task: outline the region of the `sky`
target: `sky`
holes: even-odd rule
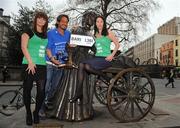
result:
[[[157,28],[163,24],[167,22],[173,18],[176,17],[180,17],[180,0],[154,0],[158,2],[159,2],[160,6],[161,7],[157,10],[153,10],[155,11],[150,15],[150,21],[147,25],[146,28],[147,26],[147,31],[143,31],[142,34],[143,32],[142,36],[142,39],[145,39],[149,37],[155,33],[157,33]]]
[[[150,21],[147,25],[146,28],[148,29],[145,31],[141,30],[140,35],[140,40],[143,40],[149,37],[155,33],[157,33],[157,28],[161,25],[165,23],[171,19],[176,16],[179,16],[180,18],[180,0],[156,0],[154,1],[159,2],[160,6],[161,7],[157,10],[154,10],[150,15]],[[4,15],[11,15],[12,11],[13,13],[17,13],[19,8],[19,7],[17,4],[17,2],[19,2],[23,5],[29,7],[30,7],[34,4],[36,0],[0,0],[0,8],[3,8],[4,10]],[[64,6],[66,2],[65,1],[67,0],[44,0],[47,2],[52,6],[55,13],[57,14],[59,9],[60,9]]]
[[[18,6],[17,2],[21,3],[23,6],[26,6],[30,8],[33,6],[31,5],[34,5],[37,0],[0,0],[0,8],[3,8],[4,10],[4,14],[7,15],[11,15],[12,11],[14,13],[18,13],[19,6]],[[56,13],[58,9],[58,8],[62,8],[66,2],[65,1],[67,0],[45,0],[46,2],[50,4],[53,8],[53,11],[54,9]]]

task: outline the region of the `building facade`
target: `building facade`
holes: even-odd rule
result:
[[[155,34],[145,40],[139,43],[138,45],[134,46],[134,58],[138,58],[140,59],[140,63],[144,63],[142,62],[146,61],[151,58],[156,58],[160,63],[160,49],[162,44],[166,42],[172,41],[177,36],[175,35],[167,35],[159,34]]]
[[[165,23],[158,28],[158,33],[160,34],[175,35],[179,35],[180,33],[180,17],[174,17],[174,18]]]
[[[162,43],[162,47],[160,49],[160,64],[163,65],[174,65],[174,40],[171,41],[163,44]]]
[[[176,66],[180,66],[180,36],[178,35],[174,41],[174,65]]]
[[[9,55],[8,46],[9,39],[8,38],[9,31],[10,25],[10,16],[4,16],[3,13],[4,10],[1,8],[0,9],[0,64],[7,64],[8,62]]]
[[[18,36],[17,38],[17,34],[18,34],[10,24],[10,16],[4,16],[3,14],[3,10],[4,9],[0,8],[0,65],[17,65],[21,64],[22,57],[20,47],[20,40]]]

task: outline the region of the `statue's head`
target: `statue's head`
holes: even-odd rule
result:
[[[90,28],[94,25],[94,21],[97,15],[96,13],[91,11],[89,13],[87,10],[87,13],[86,11],[82,17],[82,25],[86,30],[90,30]]]
[[[74,26],[71,31],[71,33],[75,34],[84,35],[86,32],[86,35],[88,31],[89,32],[94,24],[95,19],[97,15],[96,13],[91,11],[91,12],[86,11],[86,13],[85,11],[82,17],[82,26],[81,27],[79,26]]]

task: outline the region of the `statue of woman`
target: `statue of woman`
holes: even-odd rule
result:
[[[52,105],[47,106],[46,113],[47,117],[53,117],[57,118],[61,120],[76,121],[80,121],[90,119],[92,118],[94,113],[93,110],[92,102],[93,96],[93,91],[95,79],[96,78],[92,75],[86,75],[83,84],[86,84],[85,88],[83,88],[83,96],[82,100],[78,100],[74,103],[70,103],[69,100],[71,98],[75,95],[75,91],[77,86],[77,78],[78,68],[66,68],[65,67],[64,72],[62,79],[59,81],[59,85],[54,97],[52,99]],[[81,28],[80,26],[72,29],[72,34],[86,35],[89,35],[91,26],[93,26],[94,20],[96,16],[97,15],[93,12],[88,12],[83,15],[82,24]],[[92,57],[90,50],[93,51],[95,50],[91,47],[79,46],[75,46],[77,47],[72,48],[72,60],[77,66],[80,62],[84,60]]]

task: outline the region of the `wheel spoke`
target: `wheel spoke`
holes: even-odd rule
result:
[[[100,95],[105,93],[106,95],[107,91],[108,90],[102,90],[104,91],[100,91],[100,93],[97,93]]]
[[[135,101],[131,100],[131,115],[134,119],[134,102]]]
[[[128,116],[126,113],[129,107],[130,101],[128,98],[127,103],[125,106],[124,110],[122,114],[123,120],[126,114]]]
[[[140,95],[152,94],[154,93],[151,92],[147,92],[143,93],[137,93]]]
[[[151,105],[151,104],[143,99],[137,99],[149,105],[150,107]]]
[[[139,87],[139,91],[140,91],[147,85],[148,85],[149,82],[146,82],[143,86],[142,85],[140,89]]]
[[[103,88],[108,88],[108,86],[100,85],[95,85],[96,87]]]
[[[129,93],[127,91],[129,90],[126,90],[120,87],[114,87],[112,88],[113,92],[114,90],[118,92],[119,91],[126,94]]]
[[[139,110],[142,115],[144,115],[143,111],[139,104],[138,104],[136,100],[135,99],[135,103]]]
[[[141,80],[142,74],[138,74],[138,75],[134,80],[134,85],[132,89],[134,89],[134,87],[136,87],[140,84]]]
[[[127,98],[129,96],[127,95],[123,95],[119,96],[112,96],[112,99],[118,98],[116,99],[121,98]]]
[[[115,111],[119,109],[119,107],[127,101],[127,99],[124,100],[116,102],[116,104],[112,105],[111,105],[114,109],[112,110],[116,110]]]

